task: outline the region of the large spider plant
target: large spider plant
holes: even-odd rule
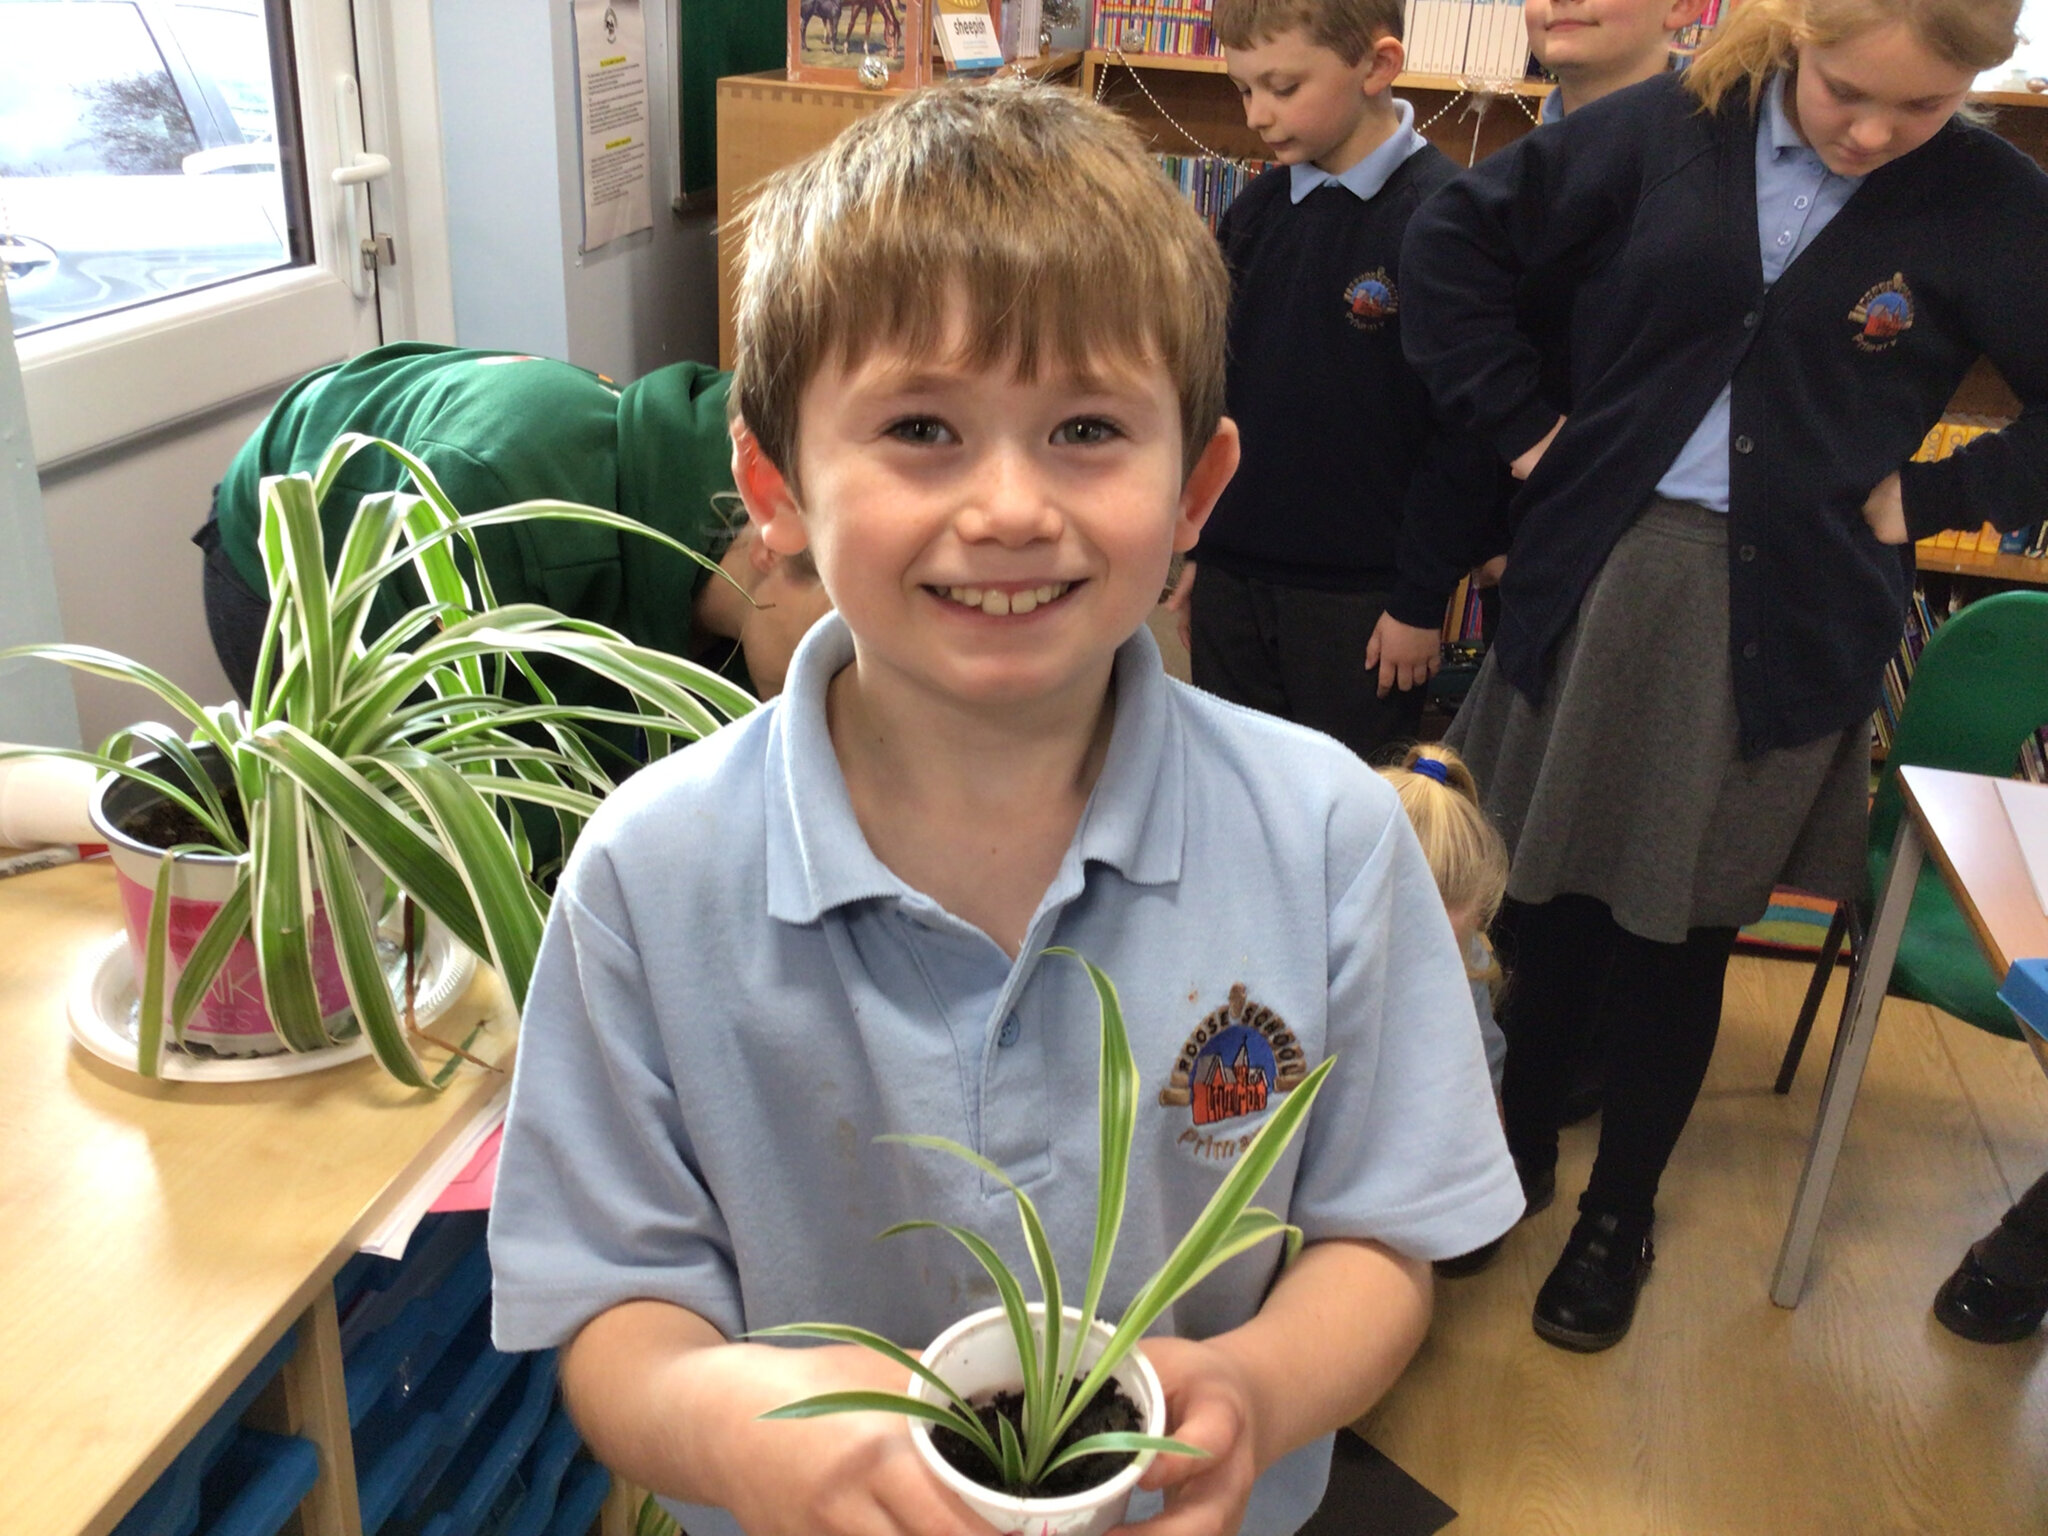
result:
[[[1272,1113],[1176,1248],[1133,1298],[1099,1357],[1084,1376],[1077,1370],[1082,1343],[1092,1332],[1125,1208],[1129,1160],[1136,1122],[1139,1078],[1114,984],[1101,970],[1068,948],[1045,951],[1082,961],[1094,986],[1099,1010],[1099,1176],[1093,1249],[1077,1328],[1064,1331],[1062,1284],[1048,1236],[1033,1201],[998,1165],[946,1137],[890,1134],[877,1139],[949,1153],[1001,1182],[1013,1194],[1044,1304],[1035,1323],[1021,1284],[988,1241],[969,1229],[930,1221],[905,1221],[888,1228],[881,1236],[928,1229],[944,1231],[965,1246],[995,1282],[1021,1364],[1022,1423],[1014,1427],[1003,1417],[992,1435],[968,1401],[914,1355],[867,1329],[828,1323],[802,1323],[759,1329],[753,1337],[808,1337],[861,1345],[885,1356],[931,1385],[944,1401],[926,1402],[905,1394],[865,1390],[824,1393],[773,1409],[764,1418],[793,1419],[856,1411],[884,1411],[925,1419],[962,1435],[984,1455],[1002,1491],[1029,1496],[1046,1473],[1082,1457],[1149,1450],[1194,1455],[1206,1453],[1181,1441],[1126,1432],[1089,1435],[1062,1448],[1062,1439],[1151,1325],[1171,1304],[1227,1260],[1272,1236],[1284,1236],[1288,1261],[1299,1251],[1301,1233],[1270,1211],[1249,1204],[1306,1117],[1335,1057],[1324,1060]]]
[[[564,856],[626,762],[599,727],[635,728],[656,757],[755,707],[752,697],[709,670],[538,604],[497,605],[474,535],[481,527],[542,518],[595,524],[665,543],[723,576],[710,561],[664,534],[612,511],[543,500],[462,516],[417,457],[385,440],[352,434],[337,439],[314,470],[263,481],[260,540],[270,602],[249,705],[204,706],[152,668],[91,646],[33,644],[0,651],[0,659],[32,655],[147,689],[189,724],[189,740],[163,725],[131,725],[91,752],[61,752],[145,785],[198,820],[205,838],[170,849],[159,865],[141,988],[139,1070],[155,1075],[166,1016],[168,898],[174,861],[185,853],[228,855],[238,862],[233,890],[193,947],[169,997],[168,1024],[177,1037],[242,936],[253,938],[265,1002],[280,1038],[295,1052],[326,1047],[312,959],[315,901],[327,916],[354,1016],[386,1070],[408,1085],[429,1086],[377,958],[376,921],[353,869],[352,849],[367,854],[389,882],[499,970],[516,1004],[523,1006],[548,903],[521,805],[555,818]],[[419,493],[380,492],[362,498],[329,574],[319,509],[347,459],[363,450],[388,452],[407,467]],[[631,707],[562,703],[532,666],[536,656],[568,662],[620,687]],[[371,603],[386,581],[410,566],[426,596],[373,640],[364,635]],[[205,759],[226,765],[218,784]]]

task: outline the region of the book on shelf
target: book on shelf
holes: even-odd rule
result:
[[[1469,575],[1460,579],[1447,605],[1442,635],[1443,642],[1447,647],[1478,646],[1484,643],[1484,616],[1481,589]]]
[[[1212,0],[1096,0],[1093,36],[1096,47],[1121,50],[1130,54],[1160,54],[1202,57],[1219,55],[1221,50],[1214,33]]]
[[[1975,529],[1947,529],[1920,543],[1923,550],[1967,554],[2014,554],[2039,558],[2048,555],[2048,522],[2003,533],[1988,521]],[[1988,422],[1945,419],[1931,428],[1913,457],[1915,462],[1931,462],[1944,459],[1979,437],[1999,429]]]
[[[1189,156],[1162,154],[1157,157],[1166,174],[1194,204],[1213,234],[1226,209],[1251,181],[1278,163],[1269,161],[1237,161],[1205,155]]]
[[[861,85],[863,66],[883,69],[890,88],[916,88],[929,80],[930,51],[926,43],[925,0],[786,0],[787,20],[786,77],[794,83]]]
[[[1712,34],[1724,11],[1723,0],[1708,0],[1698,21],[1678,30],[1673,39],[1670,66],[1675,69],[1684,68]]]
[[[992,70],[1000,67],[1004,61],[995,19],[991,15],[989,0],[934,0],[932,11],[934,31],[948,70],[967,72]]]
[[[1529,50],[1522,0],[1406,0],[1404,15],[1406,70],[1418,73],[1449,75],[1484,81],[1520,80],[1528,74]]]

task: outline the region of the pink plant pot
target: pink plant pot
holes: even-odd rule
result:
[[[1123,1522],[1133,1491],[1154,1458],[1154,1452],[1142,1452],[1111,1479],[1084,1493],[1058,1498],[1026,1499],[984,1487],[959,1472],[933,1445],[928,1422],[912,1419],[910,1430],[916,1448],[937,1479],[1004,1536],[1101,1536]],[[999,1391],[1022,1389],[1022,1373],[1006,1312],[998,1306],[967,1317],[942,1333],[922,1355],[925,1363],[970,1403]],[[1165,1433],[1165,1398],[1158,1378],[1140,1350],[1133,1350],[1115,1370],[1112,1378],[1139,1408],[1143,1433],[1157,1437]],[[1099,1359],[1114,1330],[1099,1319],[1082,1345],[1080,1359],[1083,1372]],[[944,1401],[940,1394],[920,1377],[911,1378],[910,1393],[923,1401]],[[1080,1327],[1079,1309],[1063,1309],[1071,1329]],[[1030,1304],[1034,1319],[1043,1317],[1043,1303]]]
[[[184,1038],[225,1055],[244,1056],[278,1053],[288,1048],[275,1028],[263,996],[254,941],[246,936],[237,941],[224,966],[187,1022]],[[148,787],[115,776],[103,777],[90,804],[93,824],[108,845],[115,870],[138,993],[145,972],[150,914],[162,852],[119,830],[117,823],[156,795]],[[181,855],[171,876],[167,945],[170,968],[166,983],[166,999],[199,939],[234,887],[239,859],[223,855]],[[312,927],[312,968],[324,1027],[331,1036],[349,1022],[352,1010],[328,922],[316,898]],[[382,890],[382,872],[359,850],[355,856],[357,874],[374,913]],[[152,761],[152,771],[166,772],[160,761]]]

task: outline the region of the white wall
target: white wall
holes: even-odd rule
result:
[[[433,0],[457,340],[462,345],[523,350],[564,358],[623,381],[678,359],[716,359],[716,243],[709,215],[679,218],[668,209],[676,149],[664,131],[677,78],[667,8],[656,0],[645,2],[654,228],[581,255],[580,145],[569,0],[510,7],[497,0]],[[554,168],[552,181],[533,172],[544,163]]]
[[[25,398],[12,337],[12,325],[4,283],[0,285],[0,647],[52,641],[62,637],[57,594],[46,536]],[[79,723],[65,674],[53,664],[19,660],[0,663],[0,741],[69,747],[80,746]]]
[[[233,693],[213,653],[203,616],[201,552],[188,541],[209,511],[211,490],[235,452],[262,420],[272,400],[266,396],[129,446],[43,473],[44,518],[63,616],[63,639],[107,648],[151,664],[205,704],[227,700]],[[149,696],[124,685],[80,675],[73,682],[84,738],[93,743],[138,718],[162,718]]]

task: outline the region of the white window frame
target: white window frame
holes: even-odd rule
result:
[[[305,373],[377,344],[380,299],[358,300],[352,293],[349,264],[359,259],[349,239],[343,190],[329,179],[342,154],[336,103],[338,80],[357,71],[357,25],[372,42],[363,55],[364,146],[401,166],[400,153],[430,168],[398,186],[372,183],[372,226],[400,241],[400,263],[379,269],[384,338],[453,339],[430,33],[424,7],[396,0],[397,8],[420,16],[394,29],[392,0],[364,0],[360,20],[347,0],[290,0],[313,261],[306,266],[275,270],[17,338],[37,465],[43,470],[129,443],[278,389]],[[426,37],[424,62],[399,46]],[[394,103],[425,101],[398,123]]]

